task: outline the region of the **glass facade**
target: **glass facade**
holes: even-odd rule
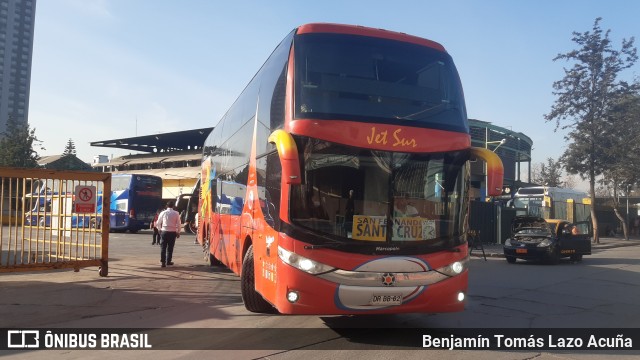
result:
[[[26,123],[28,119],[29,95],[33,42],[36,0],[0,0],[0,126],[0,133],[4,132],[9,117],[13,117],[19,121]]]

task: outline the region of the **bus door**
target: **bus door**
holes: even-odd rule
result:
[[[233,182],[221,181],[218,183],[219,195],[217,210],[219,214],[219,219],[221,240],[219,246],[221,247],[222,261],[231,269],[239,273],[241,260],[239,258],[242,253],[242,245],[240,240],[241,225],[240,221],[243,207],[246,190],[246,186]]]
[[[237,184],[232,185],[236,191],[231,199],[230,218],[230,241],[233,251],[233,257],[230,266],[237,268],[237,273],[240,273],[243,251],[243,242],[242,214],[243,212],[246,194],[246,186]]]

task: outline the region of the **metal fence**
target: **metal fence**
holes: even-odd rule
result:
[[[35,169],[7,168],[0,167],[0,273],[54,269],[72,268],[76,271],[83,267],[98,266],[100,276],[108,276],[108,246],[110,197],[101,194],[110,194],[111,184],[111,173],[105,173]]]

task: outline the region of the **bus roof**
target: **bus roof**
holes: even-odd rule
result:
[[[440,44],[434,41],[403,33],[390,31],[382,29],[371,28],[357,25],[334,24],[328,23],[311,23],[300,26],[297,31],[297,34],[320,33],[335,33],[374,37],[400,41],[412,43],[433,48],[441,51],[446,52],[445,48]]]

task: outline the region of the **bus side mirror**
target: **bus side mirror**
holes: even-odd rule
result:
[[[301,172],[297,146],[292,136],[284,130],[279,129],[275,131],[269,136],[268,141],[276,146],[280,159],[282,170],[282,177],[286,184],[297,185],[301,184]]]
[[[498,155],[491,151],[485,148],[471,147],[471,158],[481,159],[486,162],[487,174],[486,180],[487,196],[498,196],[502,194],[504,171],[502,162]]]

